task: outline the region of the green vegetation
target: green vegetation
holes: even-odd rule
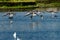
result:
[[[52,3],[46,4],[42,3],[38,3],[37,6],[42,7],[60,7],[60,3]]]
[[[9,6],[10,7],[6,6],[4,6],[0,7],[1,8],[28,8],[37,7],[35,6],[11,6],[13,7]]]
[[[26,8],[39,7],[60,7],[60,0],[0,0],[0,8]]]
[[[0,2],[4,2],[2,1],[7,2],[35,2],[35,0],[0,0]]]

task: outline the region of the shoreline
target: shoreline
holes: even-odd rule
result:
[[[60,7],[42,7],[44,8],[40,7],[31,7],[29,8],[0,8],[0,12],[6,12],[10,10],[14,12],[18,12],[25,11],[37,10],[41,10],[43,11],[46,10],[44,11],[52,9],[56,10],[60,10]]]

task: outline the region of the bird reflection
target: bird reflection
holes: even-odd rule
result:
[[[36,22],[31,22],[30,24],[31,30],[37,30],[38,28],[38,24],[40,23]]]

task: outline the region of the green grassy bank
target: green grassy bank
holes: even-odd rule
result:
[[[42,3],[38,3],[37,6],[42,7],[60,7],[60,3],[52,3],[46,4]]]
[[[31,8],[35,7],[33,8],[42,7],[60,7],[60,3],[52,3],[48,4],[40,3],[35,4],[37,5],[32,5],[22,6],[20,5],[16,6],[18,5],[14,6],[5,6],[7,5],[0,6],[0,8]]]

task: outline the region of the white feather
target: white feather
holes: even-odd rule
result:
[[[14,32],[13,36],[16,40],[16,32]]]
[[[22,40],[19,38],[17,38],[17,40]]]

